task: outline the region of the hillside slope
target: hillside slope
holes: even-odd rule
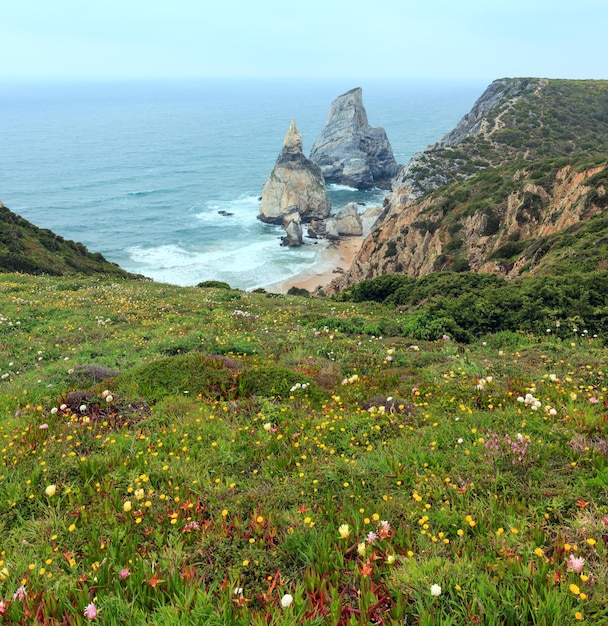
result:
[[[0,202],[0,272],[18,272],[30,274],[64,275],[79,274],[89,275],[96,274],[103,274],[117,277],[136,278],[115,264],[108,261],[99,253],[90,253],[85,246],[80,243],[67,240],[47,229],[41,229],[11,211]]]
[[[493,83],[456,128],[435,145],[417,155],[400,171],[386,200],[386,209],[376,228],[365,241],[349,272],[335,281],[327,292],[332,293],[362,280],[389,273],[403,273],[415,278],[441,270],[488,272],[513,277],[530,272],[563,271],[576,264],[586,263],[589,270],[604,269],[608,257],[606,221],[608,170],[608,81],[562,81],[533,79],[509,79]]]

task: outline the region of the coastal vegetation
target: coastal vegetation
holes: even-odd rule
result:
[[[0,337],[0,612],[5,623],[206,624],[510,624],[601,623],[607,620],[608,462],[605,330],[598,318],[593,292],[606,293],[604,273],[590,276],[580,310],[571,309],[578,282],[540,284],[510,295],[529,299],[530,320],[539,305],[543,328],[467,327],[467,344],[446,335],[424,337],[441,293],[457,302],[469,291],[474,297],[458,306],[477,317],[476,300],[490,316],[488,289],[499,299],[502,279],[450,272],[422,281],[395,276],[368,282],[350,292],[355,301],[246,292],[216,286],[188,288],[108,277],[1,275]],[[556,295],[545,308],[531,294]]]
[[[100,253],[90,253],[83,244],[65,239],[49,230],[39,228],[13,212],[0,202],[0,272],[21,272],[31,274],[63,275],[70,274],[101,274],[119,277],[135,277],[122,270],[119,266],[106,260]]]

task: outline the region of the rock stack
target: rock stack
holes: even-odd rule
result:
[[[384,128],[372,128],[368,123],[366,111],[363,105],[361,88],[355,88],[335,99],[331,104],[328,119],[325,127],[315,142],[310,157],[313,162],[319,165],[327,182],[346,185],[360,189],[368,189],[376,187],[384,189],[390,188],[390,184],[399,169]]]
[[[309,222],[314,219],[323,219],[329,215],[330,205],[327,195],[324,178],[320,168],[304,156],[302,139],[293,120],[284,140],[283,147],[272,172],[264,185],[258,218],[263,222],[284,225],[288,234],[284,242],[291,246],[301,245],[302,239],[300,222]]]

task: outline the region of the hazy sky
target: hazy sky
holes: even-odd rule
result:
[[[0,78],[82,78],[227,77],[458,78],[491,79],[509,76],[532,76],[574,78],[608,78],[608,1],[602,0],[202,0],[0,0]]]

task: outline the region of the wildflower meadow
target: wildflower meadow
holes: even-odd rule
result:
[[[572,336],[503,331],[460,344],[447,335],[429,342],[407,336],[408,315],[394,306],[211,288],[188,288],[107,278],[1,276],[0,292],[0,624],[211,624],[215,625],[390,624],[599,624],[608,622],[608,407],[605,338],[582,332],[584,319]]]

